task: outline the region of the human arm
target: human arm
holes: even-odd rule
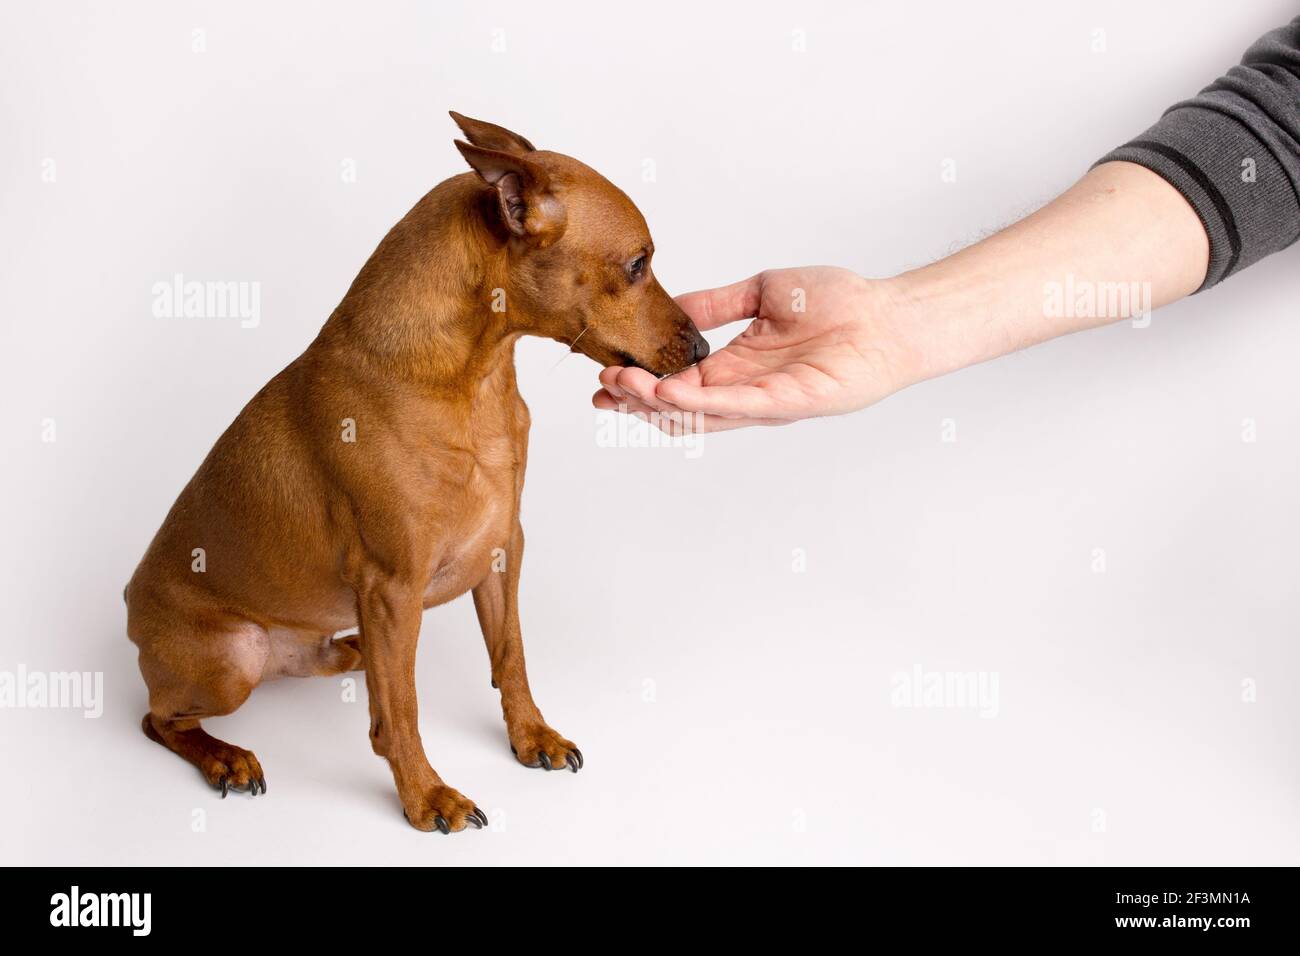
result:
[[[596,406],[650,412],[701,413],[692,426],[706,430],[783,422],[859,409],[909,384],[1061,335],[1128,317],[1136,310],[1116,300],[1116,290],[1137,284],[1139,309],[1154,308],[1209,286],[1294,241],[1300,233],[1300,30],[1299,18],[1252,44],[1241,63],[1195,98],[1175,106],[1150,130],[1109,154],[1074,187],[1032,216],[955,255],[893,279],[867,281],[846,270],[821,268],[769,271],[732,286],[682,296],[681,303],[704,330],[744,318],[757,319],[740,336],[692,369],[659,382],[637,369],[606,368]]]

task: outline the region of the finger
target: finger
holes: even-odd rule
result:
[[[592,400],[594,406],[598,409],[606,411],[614,411],[626,414],[648,416],[652,414],[659,414],[657,410],[630,396],[615,397],[603,388],[594,394]]]
[[[760,305],[762,282],[761,272],[743,281],[712,289],[696,291],[678,296],[675,301],[691,318],[700,331],[712,329],[727,323],[756,316]]]
[[[621,398],[626,395],[618,385],[617,380],[619,373],[623,370],[623,366],[611,366],[605,368],[600,372],[598,377],[603,388],[616,398]]]
[[[622,368],[618,374],[615,383],[617,388],[621,390],[627,399],[635,399],[654,409],[667,412],[679,410],[669,401],[658,396],[656,390],[659,380],[654,375],[638,368]]]
[[[658,383],[658,397],[677,409],[731,418],[794,420],[797,416],[788,409],[784,409],[769,391],[752,385],[724,385],[702,386],[674,380],[670,378]]]

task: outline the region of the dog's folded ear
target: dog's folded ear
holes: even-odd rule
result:
[[[505,128],[483,121],[470,118],[450,110],[449,114],[463,132],[470,143],[481,148],[519,154],[535,151],[535,147],[525,138]]]
[[[562,234],[566,220],[564,205],[551,189],[550,176],[541,165],[512,153],[483,148],[458,140],[454,143],[468,163],[484,182],[496,189],[502,224],[515,236],[535,240],[543,247],[552,243]]]

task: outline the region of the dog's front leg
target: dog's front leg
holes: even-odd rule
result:
[[[420,739],[415,678],[415,665],[422,610],[419,590],[408,583],[385,577],[368,583],[358,590],[362,653],[366,673],[370,710],[370,737],[374,751],[388,760],[407,819],[417,830],[451,832],[471,825],[480,828],[487,820],[469,799],[444,783],[428,761]]]
[[[518,609],[518,590],[524,542],[522,528],[516,520],[503,570],[492,570],[485,580],[473,589],[473,598],[490,659],[493,686],[500,689],[503,713],[512,750],[520,762],[531,767],[543,767],[548,770],[568,768],[575,772],[583,766],[582,753],[573,742],[563,737],[546,723],[532,696],[526,672]]]

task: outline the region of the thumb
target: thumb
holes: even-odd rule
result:
[[[731,322],[756,316],[760,305],[762,285],[762,272],[745,280],[725,286],[688,293],[676,297],[677,304],[686,312],[701,331],[712,329]]]

